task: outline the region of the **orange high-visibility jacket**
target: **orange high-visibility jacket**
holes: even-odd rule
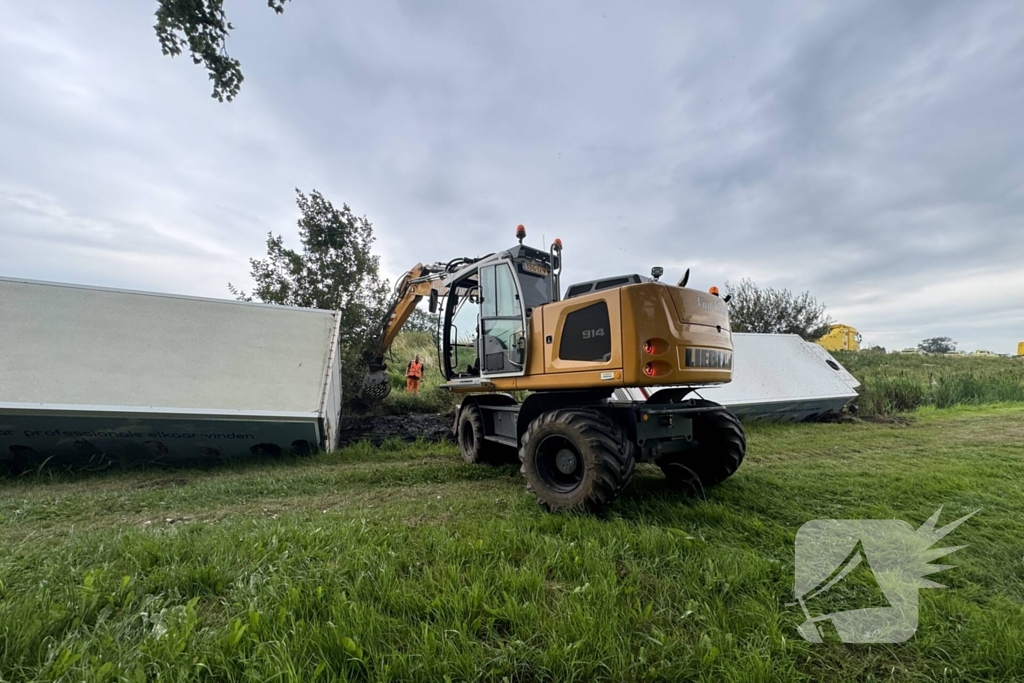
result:
[[[419,363],[414,360],[409,363],[407,370],[407,377],[411,378],[420,379],[423,374],[423,364]]]

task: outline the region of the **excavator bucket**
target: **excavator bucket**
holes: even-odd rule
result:
[[[390,382],[385,368],[381,367],[370,367],[365,374],[359,397],[364,403],[369,404],[375,403],[382,400],[388,396],[391,390]]]

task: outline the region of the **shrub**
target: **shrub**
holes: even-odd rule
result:
[[[981,377],[971,371],[940,376],[933,386],[933,402],[937,408],[946,408],[961,404],[976,404],[1024,400],[1024,385],[1019,374],[1015,374],[987,377]]]
[[[1015,375],[1008,375],[996,378],[988,385],[986,395],[986,401],[995,402],[1020,402],[1024,401],[1024,373],[1018,373]]]
[[[862,382],[860,408],[862,414],[888,414],[912,410],[923,405],[933,405],[938,408],[946,408],[958,405],[1019,401],[1024,401],[1024,363],[1012,358],[890,354],[863,352],[834,352],[835,357]]]
[[[946,408],[961,404],[974,404],[982,402],[985,392],[984,385],[974,373],[966,372],[939,376],[932,386],[933,404],[939,408]]]
[[[904,374],[893,376],[882,376],[874,378],[864,383],[862,409],[865,413],[887,415],[892,413],[913,411],[928,402],[928,393],[925,386],[915,379]]]

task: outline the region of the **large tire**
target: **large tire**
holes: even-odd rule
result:
[[[456,435],[462,459],[466,462],[472,464],[505,465],[516,461],[516,449],[484,439],[483,413],[481,407],[475,403],[471,403],[464,406],[460,412]]]
[[[519,453],[528,491],[532,492],[540,505],[552,511],[566,509],[597,511],[611,504],[625,488],[633,476],[636,464],[633,444],[629,442],[623,429],[603,413],[596,410],[576,408],[555,410],[544,413],[532,421],[523,436]]]
[[[746,447],[745,433],[739,420],[732,412],[716,403],[704,400],[691,400],[694,407],[716,407],[720,410],[702,413],[693,418],[693,429],[696,446],[682,452],[670,454],[658,460],[657,464],[672,483],[699,490],[717,485],[733,474],[743,461]]]
[[[479,464],[487,462],[487,448],[484,433],[482,411],[478,405],[472,403],[463,407],[460,412],[457,430],[457,439],[462,459],[466,462],[472,464]]]

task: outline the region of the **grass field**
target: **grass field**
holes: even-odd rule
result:
[[[834,357],[863,384],[859,404],[862,414],[891,414],[910,411],[922,406],[947,407],[1013,401],[1024,401],[1024,358],[945,355],[892,354],[874,352],[841,352],[833,352]]]
[[[663,681],[1023,680],[1024,661],[1024,404],[919,411],[906,424],[853,423],[755,426],[750,429],[748,459],[735,477],[701,497],[670,490],[657,470],[644,465],[623,498],[605,517],[543,513],[525,491],[516,467],[465,466],[449,445],[361,447],[299,460],[245,462],[210,470],[163,470],[0,480],[0,681],[354,680]],[[799,525],[814,518],[900,518],[918,526],[942,504],[942,524],[981,507],[981,511],[947,538],[947,545],[971,544],[948,558],[955,568],[933,577],[950,589],[921,591],[921,626],[911,641],[893,645],[808,644],[796,636],[801,614],[792,606],[793,540]]]

